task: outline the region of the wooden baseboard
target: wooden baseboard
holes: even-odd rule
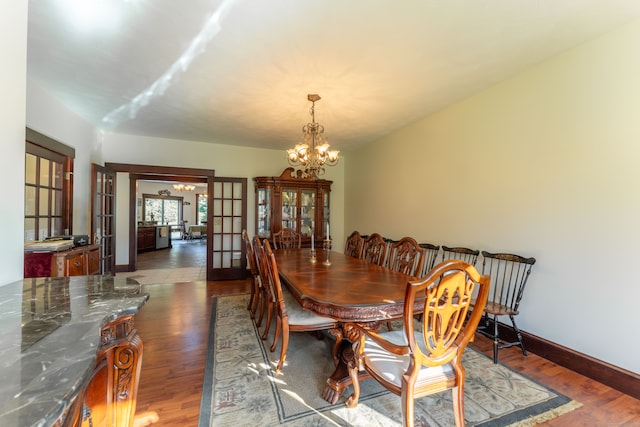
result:
[[[132,266],[128,264],[124,264],[126,265],[116,265],[115,267],[115,271],[116,273],[129,272],[134,271],[132,268]]]
[[[525,349],[555,363],[608,386],[640,400],[640,375],[571,349],[521,330]],[[515,335],[510,327],[499,322],[499,335],[509,341],[515,341]]]

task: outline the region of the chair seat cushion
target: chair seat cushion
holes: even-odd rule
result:
[[[337,323],[334,319],[318,315],[309,310],[304,310],[293,296],[284,286],[282,289],[283,297],[288,316],[288,322],[290,326],[306,326],[311,327],[315,325],[322,326],[331,325]]]
[[[410,355],[396,355],[389,352],[373,341],[367,338],[365,341],[364,355],[364,366],[372,375],[383,379],[397,387],[401,387],[401,379],[403,375],[409,367],[410,359]],[[442,382],[446,383],[455,379],[455,373],[450,363],[435,367],[422,367],[415,385],[429,384]],[[404,331],[389,331],[381,334],[384,339],[397,345],[407,345]],[[420,343],[422,339],[418,337],[416,342]],[[426,348],[422,348],[422,352],[426,352]]]

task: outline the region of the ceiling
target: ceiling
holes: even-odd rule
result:
[[[182,0],[29,0],[28,77],[96,127],[119,133],[280,149],[287,149],[298,141],[302,125],[310,121],[308,93],[317,93],[323,98],[315,106],[316,121],[324,125],[333,148],[348,151],[380,137],[507,78],[520,71],[640,16],[640,0],[478,0],[456,1],[430,0]]]

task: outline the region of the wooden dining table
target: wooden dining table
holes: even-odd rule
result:
[[[405,291],[411,277],[371,263],[333,251],[329,252],[329,265],[327,265],[327,251],[316,250],[316,261],[312,262],[310,248],[278,250],[274,252],[281,280],[304,309],[310,310],[320,315],[332,317],[340,322],[341,329],[329,331],[341,342],[340,353],[336,359],[336,369],[328,379],[323,394],[324,399],[334,404],[338,401],[343,392],[351,383],[348,371],[348,365],[355,362],[348,331],[342,329],[352,323],[363,324],[373,328],[378,328],[382,322],[396,318],[401,318],[403,314]],[[416,302],[416,310],[422,310],[423,300]],[[368,378],[364,371],[361,377]]]

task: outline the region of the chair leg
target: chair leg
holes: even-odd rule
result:
[[[403,427],[414,427],[414,398],[413,400],[414,391],[413,387],[408,384],[408,382],[403,379],[402,383],[401,400],[403,419]]]
[[[497,316],[494,316],[493,320],[494,324],[494,329],[493,336],[494,340],[493,347],[493,360],[494,364],[497,364],[498,360],[499,339],[498,332],[498,327]]]
[[[256,297],[256,285],[255,278],[254,278],[251,290],[250,298],[246,309],[250,311],[250,316],[253,320],[254,316],[254,313],[252,309],[253,307],[254,301]]]
[[[275,321],[276,325],[275,327],[274,338],[271,346],[269,350],[272,352],[274,352],[277,346],[277,343],[280,337],[282,325],[282,320],[280,316],[276,312]]]
[[[276,368],[276,372],[280,372],[284,364],[286,353],[288,348],[289,334],[289,326],[287,321],[282,322],[282,342],[281,347],[280,358],[278,364]]]
[[[513,315],[509,315],[512,325],[513,329],[515,333],[519,344],[522,350],[524,356],[526,357],[527,355],[524,345],[521,333],[518,327],[517,326]]]
[[[266,321],[265,328],[261,336],[261,339],[264,340],[267,338],[271,325],[272,319],[274,314],[274,310],[272,306],[273,305],[269,303],[268,305],[267,303],[267,317]]]
[[[464,426],[464,404],[463,385],[452,388],[452,398],[454,410],[454,419],[456,427]]]
[[[266,309],[266,306],[268,302],[266,296],[263,292],[263,295],[261,295],[260,314],[257,321],[256,322],[256,327],[260,327],[262,323]]]

